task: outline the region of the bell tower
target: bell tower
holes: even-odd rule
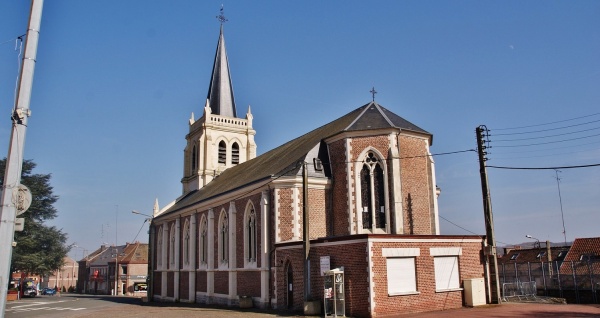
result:
[[[256,157],[256,145],[254,139],[255,131],[252,127],[253,117],[249,106],[245,118],[238,118],[236,114],[236,108],[223,32],[223,24],[227,21],[221,8],[220,15],[216,17],[221,23],[219,37],[203,116],[196,121],[193,112],[189,120],[189,132],[186,136],[187,143],[184,153],[184,175],[182,179],[183,194],[202,188],[226,169]]]

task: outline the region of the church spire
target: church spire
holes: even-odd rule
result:
[[[228,61],[223,33],[223,25],[227,20],[224,15],[223,11],[223,7],[221,7],[220,14],[217,18],[221,22],[220,32],[213,68],[210,84],[207,97],[212,113],[223,116],[236,117],[236,110],[232,84],[230,74]]]

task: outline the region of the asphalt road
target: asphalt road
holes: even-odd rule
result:
[[[203,307],[197,304],[169,303],[143,303],[139,298],[112,296],[100,296],[69,294],[60,296],[42,296],[7,302],[4,318],[31,318],[35,317],[54,318],[96,318],[101,317],[115,318],[119,317],[136,318],[204,317],[217,318],[233,318],[284,317],[305,317],[295,313],[267,312],[252,310],[232,309],[216,307]],[[600,317],[600,304],[582,305],[525,303],[506,303],[501,305],[487,305],[474,308],[463,308],[434,312],[414,314],[404,314],[392,315],[387,318],[478,318],[482,317],[493,318],[525,317],[540,318],[559,318],[566,317],[589,318]]]
[[[219,318],[223,317],[239,318],[248,317],[252,318],[259,317],[305,317],[290,313],[267,313],[261,311],[206,307],[191,304],[155,303],[143,303],[140,298],[113,296],[102,296],[71,294],[64,294],[60,296],[38,296],[34,298],[26,298],[16,301],[7,302],[4,318],[33,318],[38,317],[55,318],[87,318],[110,317],[144,318],[153,317],[165,318],[170,317],[204,317]]]

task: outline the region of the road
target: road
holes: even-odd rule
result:
[[[172,303],[143,303],[139,298],[112,296],[102,296],[68,294],[60,296],[42,296],[7,302],[4,318],[32,318],[36,317],[53,318],[94,318],[103,317],[114,318],[118,317],[137,318],[199,317],[222,318],[295,317],[305,317],[294,313],[270,312],[233,308],[206,307],[196,304]],[[411,314],[399,313],[388,318],[478,318],[482,317],[493,318],[521,317],[544,318],[557,318],[568,317],[589,318],[600,317],[600,304],[580,305],[525,303],[507,303],[500,305],[487,305],[474,308],[463,308],[434,312]]]
[[[78,317],[83,314],[94,312],[109,310],[113,307],[120,306],[127,304],[140,304],[139,298],[84,295],[66,295],[59,296],[39,296],[32,298],[24,298],[20,300],[7,302],[5,313],[5,318],[16,317],[22,318],[37,317]]]
[[[117,317],[140,318],[157,317],[161,318],[172,317],[188,317],[235,318],[282,317],[281,313],[267,313],[259,311],[208,307],[202,307],[198,305],[177,303],[143,303],[140,298],[113,296],[102,296],[71,294],[64,294],[60,296],[38,296],[34,298],[24,298],[20,300],[7,302],[4,318],[34,318],[38,317],[51,318],[78,318]],[[285,317],[305,317],[292,314],[284,314]]]

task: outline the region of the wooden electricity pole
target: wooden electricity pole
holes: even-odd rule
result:
[[[485,163],[487,160],[486,156],[487,129],[484,125],[482,125],[476,128],[478,152],[480,171],[482,194],[483,198],[484,218],[486,233],[487,245],[485,250],[484,250],[486,258],[486,271],[488,271],[488,279],[495,283],[493,284],[488,280],[489,291],[488,302],[490,302],[501,304],[501,295],[500,291],[498,267],[495,238],[493,218],[490,194],[488,184],[487,172]],[[494,279],[490,279],[489,271],[490,265],[490,261],[493,265],[494,269]],[[496,298],[492,299],[493,293],[491,289],[492,285],[495,287]]]

